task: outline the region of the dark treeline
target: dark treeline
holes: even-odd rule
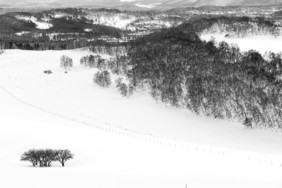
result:
[[[74,49],[92,46],[96,46],[98,51],[103,49],[100,44],[101,44],[101,40],[100,40],[96,37],[95,37],[91,39],[92,40],[87,39],[92,37],[87,37],[87,35],[79,34],[63,34],[52,37],[55,39],[50,39],[50,38],[46,33],[36,37],[29,35],[24,35],[20,36],[14,35],[0,35],[0,49],[11,49],[34,50],[61,50]],[[120,48],[121,44],[116,44],[117,48]],[[94,47],[92,51],[95,51]]]
[[[136,87],[141,86],[145,86],[149,87],[151,95],[157,100],[179,107],[185,107],[197,114],[201,114],[218,118],[235,119],[243,123],[247,119],[252,121],[257,126],[277,127],[281,128],[282,103],[281,98],[281,94],[282,82],[279,80],[282,72],[282,60],[279,54],[270,53],[267,60],[262,57],[258,52],[254,51],[243,53],[236,47],[231,46],[223,42],[217,47],[211,42],[202,42],[195,33],[188,33],[176,28],[174,28],[149,35],[131,44],[127,51],[128,55],[127,59],[129,69],[127,75],[132,85]]]
[[[25,16],[29,17],[34,16],[40,20],[42,15],[48,16],[46,12],[36,13],[32,14],[28,13],[11,13],[3,15],[0,15],[0,49],[13,49],[36,50],[59,50],[72,49],[84,47],[91,46],[92,43],[100,38],[106,37],[111,38],[119,38],[123,35],[123,31],[117,28],[112,27],[103,25],[93,24],[92,21],[87,19],[83,17],[74,17],[52,18],[48,23],[53,25],[49,29],[43,30],[37,29],[35,24],[30,21],[26,21],[18,19],[17,16]],[[66,9],[67,12],[74,9]]]
[[[93,43],[84,39],[79,40],[71,39],[64,41],[63,40],[59,41],[55,41],[51,40],[46,36],[35,38],[27,36],[15,36],[17,35],[6,37],[8,36],[4,35],[0,36],[0,49],[12,49],[33,50],[60,50],[73,49],[78,48],[85,47]]]
[[[33,14],[20,12],[18,13],[11,13],[0,15],[0,34],[11,34],[23,31],[26,31],[38,33],[42,33],[42,30],[36,28],[36,24],[30,21],[25,21],[17,18],[20,17],[24,17],[29,18],[34,17],[38,19],[39,21],[44,18],[49,18],[48,23],[53,25],[48,29],[44,30],[44,32],[49,33],[86,33],[96,35],[107,35],[117,37],[119,37],[121,32],[119,29],[113,27],[102,25],[93,24],[93,21],[85,18],[82,13],[79,18],[75,13],[69,16],[60,18],[55,18],[45,12]],[[93,29],[93,32],[85,32],[84,28]]]
[[[103,41],[97,41],[91,45],[90,49],[93,53],[104,54],[108,54],[114,56],[122,56],[126,54],[130,46],[130,43],[110,43]]]

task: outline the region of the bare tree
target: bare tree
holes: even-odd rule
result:
[[[65,166],[65,162],[71,159],[73,159],[74,155],[68,150],[58,150],[56,153],[56,160],[60,162],[63,167]]]
[[[33,150],[30,150],[24,153],[21,157],[21,161],[27,161],[31,162],[34,167],[37,166],[37,165],[40,160],[40,158],[37,151],[32,149]]]
[[[116,81],[116,87],[121,95],[125,97],[128,97],[129,95],[129,91],[127,90],[129,90],[127,85],[126,84],[122,82],[122,78],[118,78]]]
[[[56,150],[47,149],[44,151],[45,157],[44,166],[46,167],[50,167],[52,162],[56,160],[57,155],[58,155]]]
[[[60,66],[66,70],[70,70],[73,66],[73,61],[70,57],[63,55],[60,60]]]

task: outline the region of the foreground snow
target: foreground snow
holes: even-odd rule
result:
[[[107,89],[102,89],[93,84],[92,80],[95,70],[83,68],[79,64],[80,57],[90,53],[82,50],[62,51],[48,51],[44,52],[9,50],[0,57],[0,146],[1,150],[0,159],[0,186],[5,188],[28,187],[81,187],[85,188],[100,187],[186,187],[220,187],[281,187],[282,157],[282,138],[280,133],[263,130],[246,130],[239,124],[216,120],[196,117],[185,110],[167,107],[152,100],[145,91],[140,91],[129,99],[122,98],[116,91],[114,87]],[[66,168],[62,168],[56,163],[53,168],[31,168],[28,164],[19,161],[20,155],[25,151],[32,148],[70,149],[75,155],[75,159],[68,162]],[[59,60],[62,55],[67,55],[74,59],[74,69],[67,74],[59,67]],[[53,75],[44,75],[43,71],[49,69],[53,71]]]

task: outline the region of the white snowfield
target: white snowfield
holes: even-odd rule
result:
[[[139,7],[151,9],[154,8],[159,5],[163,3],[158,3],[146,4],[142,4],[138,3],[134,5]]]
[[[88,13],[90,14],[85,17],[88,19],[93,20],[93,24],[99,24],[114,27],[121,29],[127,29],[130,23],[134,22],[137,18],[135,16],[131,16],[123,14],[114,14],[108,13],[110,14]]]
[[[21,36],[25,34],[27,34],[31,32],[23,31],[21,32],[15,33],[16,35]]]
[[[184,109],[176,109],[156,102],[144,91],[140,91],[128,99],[121,97],[113,86],[107,89],[100,88],[92,82],[94,73],[98,70],[85,68],[79,65],[79,58],[91,53],[85,50],[47,51],[42,52],[34,51],[6,50],[4,54],[0,55],[0,152],[0,187],[7,188],[45,188],[49,187],[90,188],[96,187],[105,188],[111,187],[130,188],[154,188],[158,187],[167,188],[175,187],[200,188],[212,187],[221,188],[247,188],[251,187],[262,188],[282,188],[282,137],[281,132],[259,129],[245,129],[241,124],[195,116]],[[62,167],[57,163],[53,163],[53,168],[34,168],[28,163],[19,160],[22,153],[33,148],[70,149],[75,155],[74,159],[66,163],[66,167]],[[74,59],[74,68],[66,74],[60,67],[60,58],[64,54]],[[52,75],[43,74],[43,70],[52,70]]]
[[[52,26],[53,28],[53,25],[47,22],[50,20],[43,19],[42,21],[38,21],[36,17],[30,16],[32,17],[22,16],[17,16],[17,19],[24,20],[28,22],[33,22],[36,26],[37,29],[46,30],[51,28]]]
[[[282,36],[275,37],[271,35],[255,35],[242,38],[240,38],[235,37],[229,38],[224,36],[228,33],[205,33],[200,36],[201,39],[207,41],[211,41],[209,40],[215,39],[216,42],[219,42],[224,41],[230,44],[234,44],[238,46],[242,52],[247,51],[251,49],[254,49],[259,52],[263,55],[267,52],[272,51],[270,52],[281,53],[282,51]]]

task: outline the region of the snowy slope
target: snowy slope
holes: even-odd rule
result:
[[[52,26],[53,28],[53,25],[47,22],[50,20],[45,20],[45,22],[42,21],[38,21],[37,18],[33,17],[34,16],[29,17],[23,16],[17,16],[17,19],[22,20],[24,20],[28,22],[33,22],[36,26],[37,29],[46,30],[51,28]]]
[[[242,38],[235,38],[237,37],[231,38],[225,37],[226,34],[222,33],[213,33],[211,34],[207,33],[209,34],[204,34],[200,36],[201,39],[207,41],[211,41],[209,40],[215,39],[216,42],[219,42],[224,41],[230,44],[234,44],[239,46],[238,47],[243,51],[247,51],[253,49],[263,54],[270,51],[273,52],[278,53],[282,52],[282,36],[276,37],[269,35],[260,35],[250,36]]]
[[[5,54],[0,55],[0,146],[1,150],[0,159],[0,175],[1,179],[0,186],[9,188],[24,187],[90,187],[183,187],[219,187],[282,187],[281,177],[282,167],[281,133],[262,130],[247,130],[238,124],[216,120],[196,117],[185,110],[171,108],[161,104],[156,104],[145,91],[135,94],[129,99],[124,99],[117,93],[115,88],[102,89],[93,84],[92,80],[95,70],[83,68],[79,64],[80,57],[91,53],[83,50],[38,52],[32,51],[7,50]],[[46,169],[30,168],[28,164],[19,161],[20,154],[31,148],[69,148],[75,155],[75,159],[67,164],[67,168],[61,168],[57,163],[55,167]],[[75,67],[67,74],[59,67],[60,56],[65,54],[73,58]],[[42,72],[48,69],[53,70],[53,75],[46,75]]]
[[[91,14],[91,13],[85,17],[93,21],[93,24],[99,24],[114,27],[122,29],[126,29],[129,24],[133,22],[137,19],[135,16],[131,16],[124,14],[98,14],[100,13],[96,14],[97,13]]]
[[[136,5],[135,3],[135,6],[145,8],[151,9],[156,7],[162,3],[158,3],[146,4],[141,4],[137,3]]]

